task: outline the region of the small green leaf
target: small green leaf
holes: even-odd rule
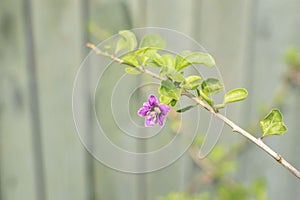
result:
[[[279,109],[273,109],[264,119],[260,121],[260,124],[263,135],[261,136],[264,137],[270,135],[280,135],[286,132],[287,131],[287,127],[284,124],[282,120],[282,115]]]
[[[127,43],[125,39],[124,38],[120,38],[117,42],[116,46],[115,53],[116,54],[120,51],[126,48],[127,48]]]
[[[203,90],[198,91],[200,92],[200,96],[211,106],[213,107],[214,103],[214,101],[206,95],[203,91]]]
[[[160,49],[164,49],[166,45],[166,43],[164,39],[158,34],[148,34],[146,35],[142,38],[142,39],[140,43],[140,48],[147,47],[152,47]]]
[[[134,50],[137,46],[137,42],[135,34],[133,32],[126,30],[122,30],[118,32],[120,33],[119,34],[123,37],[126,42],[126,46],[128,49],[128,51],[130,51]],[[119,39],[118,43],[120,41]],[[123,43],[122,41],[121,43]]]
[[[149,51],[156,51],[156,50],[150,47],[142,47],[144,48],[140,48],[135,51],[134,54],[137,56],[141,54],[144,54]]]
[[[193,90],[198,88],[200,84],[201,83],[196,83],[192,84],[186,84],[182,85],[182,89],[183,88],[187,90]]]
[[[169,72],[169,68],[165,67],[167,66],[162,65],[161,69],[159,73],[159,76],[163,77],[164,76],[168,74],[172,74]]]
[[[192,83],[202,79],[201,77],[196,75],[191,75],[193,76],[188,76],[186,79],[186,83]]]
[[[168,54],[163,54],[161,57],[161,61],[163,61],[165,67],[166,66],[168,68],[174,69],[175,67],[175,60],[173,56],[174,55]]]
[[[164,80],[161,82],[161,86],[159,88],[158,92],[162,95],[168,97],[172,99],[179,100],[179,99],[181,95],[181,90],[175,86],[173,82],[169,80]]]
[[[161,67],[161,65],[156,62],[155,62],[152,60],[149,61],[149,59],[145,64],[144,66],[158,67]]]
[[[187,57],[186,58],[187,61],[192,64],[203,64],[209,67],[213,67],[215,65],[215,61],[213,57],[210,54],[201,52],[193,52],[192,54]]]
[[[159,99],[159,102],[163,104],[167,105],[171,102],[172,98],[166,97],[168,96],[161,95]]]
[[[252,191],[253,197],[257,200],[264,200],[268,199],[267,196],[266,181],[264,179],[260,178],[258,179],[254,182],[252,183],[251,188],[253,192]]]
[[[206,80],[202,82],[201,86],[203,91],[207,96],[218,93],[219,92],[224,89],[224,87],[222,83],[217,79],[213,78],[210,78],[206,79]]]
[[[183,75],[178,73],[175,73],[169,76],[175,81],[178,82],[183,82],[185,80]]]
[[[157,67],[162,67],[164,63],[163,62],[160,55],[157,53],[155,55],[154,53],[151,57],[151,62],[154,63],[155,63],[155,65],[159,66]]]
[[[201,80],[201,77],[196,75],[191,75],[193,76],[190,76],[185,79],[185,83],[181,86],[185,89],[189,90],[193,90],[199,87],[200,83],[196,83],[196,81]]]
[[[139,67],[139,64],[135,56],[133,55],[126,55],[120,59],[122,59],[122,60],[131,65],[137,67]]]
[[[168,106],[169,105],[173,107],[176,105],[177,101],[178,100],[173,99],[169,102]]]
[[[129,74],[136,75],[136,74],[140,74],[142,72],[135,70],[137,69],[135,69],[131,67],[127,67],[126,69],[125,67],[125,72]]]
[[[110,45],[105,45],[104,47],[107,51],[111,49],[113,47]]]
[[[190,110],[192,108],[197,106],[199,104],[193,104],[195,105],[191,105],[177,110],[175,111],[180,113]]]
[[[286,63],[291,67],[298,67],[299,69],[300,65],[300,55],[298,51],[295,47],[291,46],[287,48],[284,56],[285,58]]]
[[[197,97],[200,97],[200,93],[199,89],[196,89],[197,95]]]
[[[160,76],[164,76],[166,75],[170,77],[175,73],[175,68],[174,70],[175,65],[175,61],[174,57],[170,54],[163,54],[160,58],[160,60],[159,60],[162,64],[162,68],[160,72]]]
[[[184,59],[192,53],[189,51],[183,51],[181,52],[178,54],[177,54],[175,59],[176,63],[176,69],[177,69],[179,65],[183,62],[184,62]]]
[[[178,100],[173,99],[163,95],[161,95],[159,99],[159,102],[166,105],[172,106],[172,107],[176,105],[177,101]]]
[[[213,107],[216,109],[220,109],[225,107],[225,104],[223,102],[222,104],[218,104]]]
[[[147,65],[159,67],[163,65],[163,62],[161,60],[161,56],[157,53],[157,49],[155,49],[151,47],[143,47],[145,48],[141,48],[135,51],[134,53],[141,62],[143,66],[147,66]]]
[[[209,67],[213,67],[215,64],[215,62],[213,58],[210,54],[201,52],[194,52],[184,51],[177,55],[176,64],[176,70],[178,71],[183,69],[188,66],[192,64],[203,64]]]
[[[226,93],[224,99],[224,104],[226,104],[239,101],[243,100],[247,98],[248,94],[247,90],[243,88],[236,88],[238,89],[234,89]]]

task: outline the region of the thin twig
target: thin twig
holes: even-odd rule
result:
[[[107,51],[103,51],[98,48],[93,44],[91,43],[87,43],[86,45],[87,47],[93,49],[96,54],[103,55],[103,56],[111,58],[112,60],[118,62],[119,64],[123,64],[124,63],[125,65],[124,61],[113,55],[108,53]]]
[[[201,99],[200,98],[195,96],[191,93],[187,91],[183,91],[182,94],[193,100],[198,104],[213,114],[220,119],[230,127],[231,127],[233,132],[236,132],[247,138],[249,140],[255,144],[272,157],[279,163],[284,167],[290,171],[295,176],[300,179],[300,172],[280,155],[273,150],[267,145],[259,138],[254,137],[254,136],[245,130],[240,127],[232,121],[225,116],[223,115],[206,103]],[[110,58],[114,61],[115,61],[121,64],[125,64],[134,68],[135,69],[139,70],[141,72],[149,75],[156,79],[161,80],[165,80],[166,78],[165,77],[161,77],[154,73],[148,70],[143,67],[136,67],[130,64],[125,62],[121,59],[107,52],[104,52],[98,49],[95,45],[88,43],[87,46],[88,47],[92,49],[97,53],[95,54],[100,54]]]
[[[211,107],[200,99],[192,94],[188,92],[185,92],[184,95],[190,98],[206,109],[220,119],[225,122],[228,126],[232,128],[233,132],[235,132],[239,133],[255,144],[262,149],[272,157],[279,163],[287,169],[298,178],[300,179],[300,172],[287,161],[280,155],[273,150],[260,139],[255,137],[240,127],[232,121],[223,115],[218,112],[217,112]]]

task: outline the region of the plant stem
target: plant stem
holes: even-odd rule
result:
[[[196,97],[192,94],[188,92],[184,92],[186,93],[182,94],[188,97],[193,100],[220,119],[225,122],[228,126],[232,128],[233,132],[235,132],[239,133],[255,144],[267,153],[272,157],[279,163],[284,167],[290,171],[295,176],[300,179],[300,172],[287,161],[280,155],[273,150],[267,145],[259,138],[254,137],[254,136],[245,130],[240,127],[232,121],[225,116],[220,113],[215,111],[214,109],[197,97]]]
[[[255,144],[272,157],[279,163],[284,167],[290,171],[293,175],[300,179],[300,172],[280,155],[273,150],[267,145],[263,142],[261,138],[257,138],[245,130],[240,127],[232,121],[225,116],[223,115],[206,103],[201,99],[200,98],[195,96],[191,93],[187,91],[183,91],[182,94],[193,100],[198,104],[217,117],[230,127],[231,127],[233,132],[237,132],[238,133],[245,137],[253,143]],[[147,74],[156,79],[161,80],[165,80],[166,78],[158,76],[158,75],[146,69],[142,66],[140,67],[136,67],[130,64],[125,62],[121,59],[107,52],[102,51],[95,46],[95,45],[88,43],[87,46],[88,47],[94,50],[96,53],[110,58],[114,61],[118,62],[120,64],[124,64],[132,67],[137,70],[138,70],[143,73]]]

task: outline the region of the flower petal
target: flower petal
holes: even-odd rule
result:
[[[162,115],[166,115],[170,110],[170,107],[164,104],[160,104],[159,107],[162,113]]]
[[[154,125],[153,120],[152,118],[146,118],[145,121],[145,126],[148,127],[153,126]]]
[[[143,102],[143,107],[149,108],[150,110],[151,107],[149,103],[150,102],[145,102],[144,104]]]
[[[150,109],[147,108],[147,107],[143,107],[139,109],[138,114],[139,115],[143,117],[145,117]]]
[[[157,120],[158,120],[159,125],[162,126],[164,122],[165,116],[163,115],[159,115]]]
[[[155,96],[154,95],[150,95],[148,99],[149,105],[151,106],[158,105],[158,102]]]

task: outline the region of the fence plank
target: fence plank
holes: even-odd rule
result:
[[[97,44],[112,35],[117,34],[119,30],[132,28],[132,22],[129,5],[124,2],[119,0],[113,1],[99,1],[101,0],[91,2],[90,7],[90,19],[89,24],[93,25],[92,29],[90,29],[91,40]],[[95,199],[121,199],[125,197],[132,200],[136,199],[136,192],[135,175],[122,173],[103,165],[96,160],[94,161]],[[111,105],[111,102],[105,97],[110,97],[114,86],[116,82],[113,82],[115,75],[120,73],[120,68],[111,66],[104,78],[107,85],[99,97],[96,97],[96,103],[100,102],[100,114],[101,112],[101,107],[107,108],[107,105]],[[116,126],[113,118],[107,117],[111,115],[107,113],[108,116],[103,118],[105,127],[109,127],[109,131],[104,133],[110,135],[118,134],[119,130]],[[94,131],[98,131],[98,127],[94,122]],[[107,66],[102,66],[97,63],[91,63],[103,68]],[[107,112],[111,112],[110,107]],[[118,140],[123,137],[118,136]],[[120,96],[120,100],[124,97]],[[96,104],[96,109],[99,109],[97,106]]]
[[[38,93],[36,71],[37,68],[36,63],[35,46],[33,30],[32,7],[31,0],[25,0],[22,6],[23,7],[24,23],[25,24],[24,28],[25,43],[26,61],[26,67],[28,83],[29,103],[30,116],[31,120],[32,138],[32,143],[34,162],[35,179],[36,189],[36,193],[37,199],[46,199],[45,188],[44,168],[43,153],[41,134],[40,111],[40,106]]]
[[[255,14],[255,18],[252,26],[247,28],[254,34],[252,47],[253,51],[250,56],[252,60],[248,59],[252,65],[246,67],[252,69],[244,72],[246,72],[244,76],[252,79],[249,83],[251,97],[249,107],[249,113],[247,110],[247,116],[250,116],[249,120],[260,117],[259,109],[259,105],[266,103],[269,104],[272,102],[272,97],[283,76],[285,65],[283,62],[283,53],[288,45],[293,44],[299,46],[300,42],[296,32],[299,32],[299,26],[295,25],[300,23],[299,11],[300,1],[290,0],[285,2],[277,1],[254,1],[255,7],[253,7]],[[268,195],[270,199],[293,198],[299,196],[299,191],[295,190],[291,191],[291,185],[299,187],[299,181],[291,175],[273,160],[256,149],[254,148],[246,152],[241,161],[242,166],[240,176],[244,179],[252,179],[258,176],[265,177],[268,185]],[[295,115],[295,111],[291,111],[296,107],[295,101],[299,96],[293,95],[285,99],[291,104],[286,104],[282,109],[285,119],[290,129],[285,136],[278,138],[274,137],[270,138],[266,141],[270,145],[299,168],[300,164],[295,157],[293,152],[298,149],[298,145],[292,145],[294,141],[300,141],[299,134],[294,134],[299,128],[298,123],[293,123]],[[264,170],[256,170],[263,167]],[[291,97],[294,101],[289,100]],[[291,31],[291,26],[294,29]]]
[[[79,1],[63,0],[65,1],[41,1],[33,0],[33,11],[36,42],[37,71],[41,106],[41,117],[44,154],[46,171],[47,199],[75,199],[87,199],[88,192],[87,191],[88,183],[86,179],[85,168],[85,157],[87,153],[82,146],[76,132],[73,121],[72,114],[72,92],[73,82],[81,61],[81,51],[83,42],[81,36],[82,28],[79,22],[81,21],[81,6]]]
[[[35,172],[33,169],[35,163],[32,146],[32,126],[30,125],[31,113],[30,109],[28,79],[26,65],[27,58],[25,53],[28,49],[26,47],[24,34],[22,1],[1,1],[0,21],[1,29],[0,33],[1,79],[1,100],[2,106],[1,111],[0,153],[0,160],[1,193],[0,197],[3,199],[37,199],[36,195],[37,191],[35,187]]]
[[[135,21],[143,27],[156,27],[167,28],[179,31],[185,34],[190,35],[192,28],[192,16],[190,13],[192,12],[193,2],[191,1],[177,1],[175,4],[174,1],[168,0],[166,1],[153,0],[149,1],[143,1],[144,4],[147,5],[146,10],[141,11],[143,21]],[[171,192],[177,192],[184,191],[186,187],[187,182],[190,177],[190,174],[193,173],[192,167],[193,163],[188,161],[190,161],[187,154],[180,159],[173,163],[172,166],[167,166],[167,167],[153,173],[141,175],[145,180],[148,183],[144,185],[139,185],[137,190],[142,192],[147,190],[146,199],[155,199],[159,196],[166,195]],[[178,174],[175,176],[171,175],[173,174]]]

